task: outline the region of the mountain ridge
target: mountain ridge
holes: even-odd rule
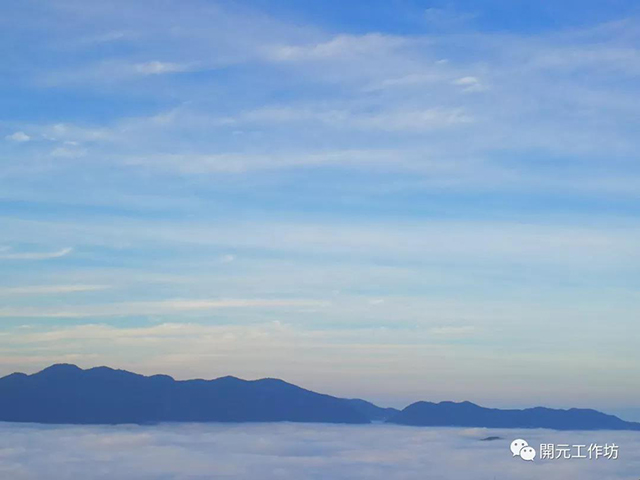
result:
[[[31,375],[15,372],[0,379],[0,421],[60,424],[150,424],[164,422],[301,422],[362,424],[384,422],[401,425],[443,427],[526,428],[549,428],[559,430],[640,430],[640,423],[628,422],[596,410],[571,408],[566,410],[537,407],[520,410],[485,408],[468,401],[458,402],[445,401],[437,403],[422,401],[413,403],[402,410],[380,407],[363,399],[345,399],[311,391],[277,378],[246,380],[231,375],[208,380],[202,379],[178,380],[163,374],[147,376],[132,372],[103,366],[84,369],[72,364],[55,364]]]
[[[548,428],[558,430],[629,430],[640,431],[640,423],[630,422],[625,421],[613,415],[606,414],[593,409],[576,408],[562,409],[554,409],[546,407],[536,407],[521,409],[499,409],[482,407],[469,401],[457,402],[445,401],[437,403],[422,401],[418,401],[408,406],[399,413],[388,420],[389,423],[413,426],[429,426],[434,427],[445,426],[475,428]]]
[[[229,376],[211,379],[176,380],[166,375],[146,376],[124,370],[118,370],[107,367],[97,367],[84,370],[74,365],[56,364],[31,375],[13,374],[0,379],[0,421],[71,424],[120,424],[124,423],[143,424],[165,422],[276,422],[281,421],[362,424],[370,423],[369,418],[346,400],[310,391],[278,379],[245,380]]]

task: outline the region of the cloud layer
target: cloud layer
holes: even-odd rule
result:
[[[161,479],[167,480],[224,478],[241,480],[334,479],[401,480],[438,479],[461,480],[471,477],[482,480],[505,477],[525,480],[577,478],[591,480],[632,478],[640,463],[640,438],[634,433],[598,432],[506,431],[410,428],[379,425],[353,427],[345,426],[278,424],[255,425],[163,425],[151,427],[51,427],[32,425],[0,424],[0,475],[17,480],[48,479],[53,471],[57,480],[120,478],[124,480]],[[538,460],[528,462],[512,457],[509,448],[510,440],[522,437],[537,449],[540,443],[568,444],[615,443],[619,446],[619,460]],[[499,435],[501,440],[483,443],[480,438]]]

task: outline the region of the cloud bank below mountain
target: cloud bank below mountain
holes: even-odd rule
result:
[[[123,426],[113,427],[49,427],[0,423],[0,477],[20,480],[49,478],[54,471],[56,480],[119,478],[125,480],[160,479],[164,480],[217,478],[263,480],[314,479],[421,480],[425,478],[456,480],[469,479],[472,472],[475,480],[502,478],[563,480],[567,478],[590,480],[634,478],[640,463],[640,435],[627,432],[553,432],[545,430],[527,431],[521,434],[536,448],[542,443],[601,444],[614,442],[619,445],[619,460],[537,460],[532,463],[513,458],[509,450],[510,441],[521,432],[473,429],[424,429],[384,425],[346,426],[275,424],[255,425],[163,425],[152,427]],[[479,440],[490,435],[501,436],[501,440],[486,443]]]

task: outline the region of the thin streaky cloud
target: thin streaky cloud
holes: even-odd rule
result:
[[[60,250],[51,252],[24,252],[8,253],[4,253],[0,255],[0,260],[43,260],[59,258],[64,257],[72,253],[73,248],[65,248]]]
[[[262,308],[280,308],[284,309],[306,307],[325,307],[331,305],[327,301],[311,299],[218,299],[214,300],[186,299],[175,299],[147,302],[128,302],[83,306],[69,306],[63,309],[56,307],[6,307],[0,309],[0,318],[73,318],[96,317],[122,317],[138,315],[169,315],[181,312],[193,312],[223,309]]]
[[[88,285],[74,284],[72,285],[39,285],[31,286],[9,287],[0,287],[0,295],[4,295],[8,296],[15,295],[34,295],[57,294],[102,291],[112,287],[105,285]]]
[[[402,37],[373,33],[362,35],[339,35],[327,41],[313,44],[299,45],[285,45],[271,46],[265,49],[265,56],[272,61],[281,62],[290,62],[344,59],[366,56],[377,56],[386,51],[390,52],[407,44],[407,40]]]
[[[190,67],[186,65],[171,62],[149,61],[150,62],[139,63],[134,66],[135,71],[143,75],[157,75],[182,72],[189,70]]]

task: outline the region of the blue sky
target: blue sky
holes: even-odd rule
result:
[[[365,397],[400,407],[412,400],[467,399],[494,406],[589,406],[618,411],[634,407],[640,390],[628,383],[640,373],[638,349],[640,293],[640,168],[637,161],[640,100],[640,13],[634,2],[437,2],[169,1],[23,1],[1,6],[0,149],[0,373],[37,370],[59,360],[86,366],[106,364],[147,373],[165,372],[180,378],[233,374],[247,378],[276,376],[331,394]]]

